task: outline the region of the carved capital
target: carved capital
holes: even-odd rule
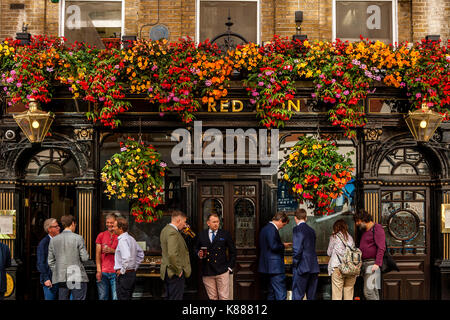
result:
[[[93,128],[82,128],[78,129],[75,129],[74,132],[77,140],[85,141],[88,140],[92,140],[93,132],[94,132]]]
[[[381,128],[365,128],[364,131],[365,140],[370,141],[378,141],[383,132]]]

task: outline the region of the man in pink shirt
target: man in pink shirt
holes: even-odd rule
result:
[[[107,230],[99,234],[96,240],[96,259],[97,271],[96,276],[99,300],[109,300],[110,295],[113,300],[117,300],[116,285],[116,276],[114,268],[114,262],[115,250],[118,244],[118,236],[113,231],[113,227],[117,217],[115,214],[108,214],[106,217],[106,226]]]

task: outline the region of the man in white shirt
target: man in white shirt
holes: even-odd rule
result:
[[[118,217],[114,223],[113,232],[118,235],[118,244],[115,253],[115,261],[114,270],[116,271],[117,279],[116,288],[118,300],[131,300],[135,285],[136,277],[136,271],[144,258],[144,253],[141,247],[137,243],[134,238],[128,234],[128,221],[122,217]]]

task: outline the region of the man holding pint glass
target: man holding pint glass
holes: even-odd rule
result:
[[[214,213],[208,214],[207,222],[208,228],[199,233],[196,245],[196,251],[199,257],[202,261],[202,272],[203,280],[209,299],[214,300],[229,300],[230,273],[232,273],[236,257],[236,249],[230,233],[222,229],[219,229],[220,221],[219,216]]]

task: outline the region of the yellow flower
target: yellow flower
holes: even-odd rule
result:
[[[286,180],[289,180],[289,178],[288,174],[284,174],[283,178]]]
[[[137,155],[135,159],[138,160],[141,158],[138,156]]]
[[[308,154],[307,149],[302,149],[301,152],[304,153],[302,154],[306,156]]]

